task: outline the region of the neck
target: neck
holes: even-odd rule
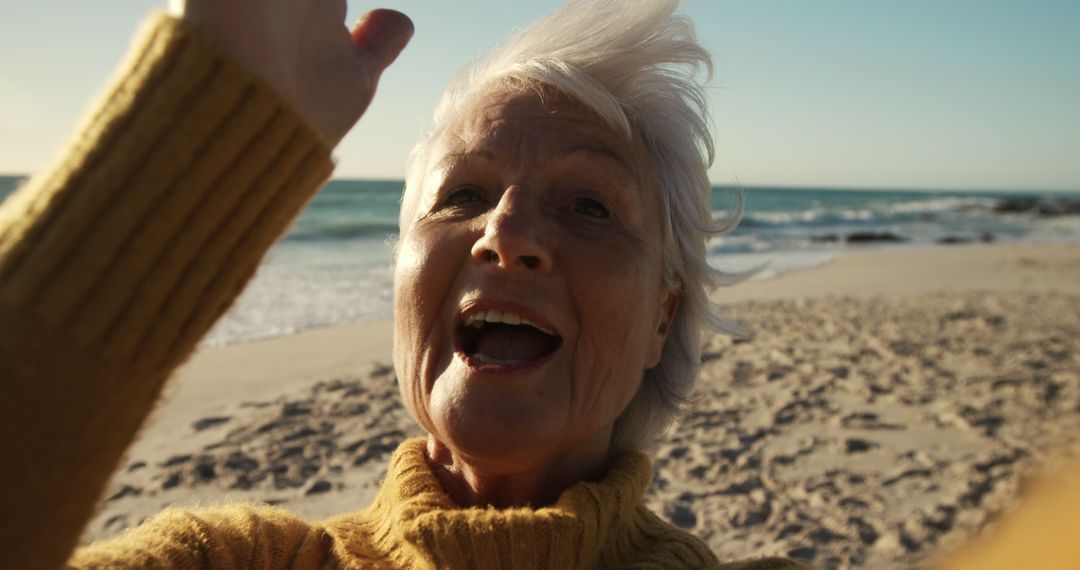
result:
[[[528,507],[537,508],[553,504],[565,490],[582,481],[597,481],[607,472],[610,462],[608,446],[605,439],[602,444],[588,443],[567,452],[525,463],[508,465],[501,462],[490,464],[470,458],[453,450],[429,434],[427,448],[427,459],[445,492],[461,507],[492,506],[497,508]]]

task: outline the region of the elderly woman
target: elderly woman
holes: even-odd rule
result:
[[[712,321],[705,292],[717,278],[705,261],[704,241],[713,230],[706,167],[713,153],[697,71],[710,63],[672,1],[581,1],[543,19],[455,78],[437,108],[434,128],[410,156],[396,256],[394,361],[405,403],[430,436],[400,445],[373,506],[313,523],[269,506],[236,505],[197,510],[169,510],[120,537],[72,552],[93,505],[169,376],[237,295],[264,253],[331,172],[330,150],[364,111],[378,77],[412,35],[409,21],[393,11],[372,11],[351,32],[341,27],[345,3],[320,1],[193,0],[175,16],[155,18],[136,45],[122,73],[57,166],[33,180],[0,210],[0,367],[4,380],[2,455],[9,466],[0,489],[8,568],[88,567],[267,568],[380,567],[719,567],[719,562],[700,540],[663,522],[642,505],[652,467],[638,450],[666,427],[695,382],[701,327]],[[728,568],[778,568],[796,564],[767,558]]]

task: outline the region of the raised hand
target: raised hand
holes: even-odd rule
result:
[[[413,24],[404,14],[391,10],[381,9],[368,12],[351,29],[345,28],[346,0],[185,0],[169,0],[169,11],[185,19],[221,49],[270,85],[332,146],[336,145],[361,116],[372,99],[380,75],[396,58],[412,36]]]

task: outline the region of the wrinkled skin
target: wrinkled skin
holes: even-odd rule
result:
[[[468,115],[437,146],[423,187],[406,196],[395,278],[395,364],[407,406],[431,435],[428,452],[450,494],[465,504],[546,504],[574,482],[599,476],[605,471],[613,423],[635,394],[644,371],[657,363],[679,299],[667,291],[662,281],[660,208],[650,161],[641,143],[630,144],[590,113],[562,97],[505,94],[491,98]],[[463,309],[487,302],[542,318],[561,337],[562,345],[539,365],[520,370],[484,370],[470,364],[454,347]]]

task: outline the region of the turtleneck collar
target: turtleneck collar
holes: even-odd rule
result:
[[[374,504],[362,512],[328,521],[328,527],[355,527],[345,533],[336,533],[348,543],[347,536],[358,531],[369,537],[361,548],[380,551],[356,554],[381,555],[404,567],[471,568],[569,568],[592,567],[606,558],[606,551],[627,542],[637,527],[633,523],[651,476],[651,463],[643,454],[627,453],[615,459],[606,476],[601,481],[579,483],[564,491],[553,505],[541,508],[460,508],[443,490],[426,459],[426,439],[418,438],[404,441],[394,454]]]

